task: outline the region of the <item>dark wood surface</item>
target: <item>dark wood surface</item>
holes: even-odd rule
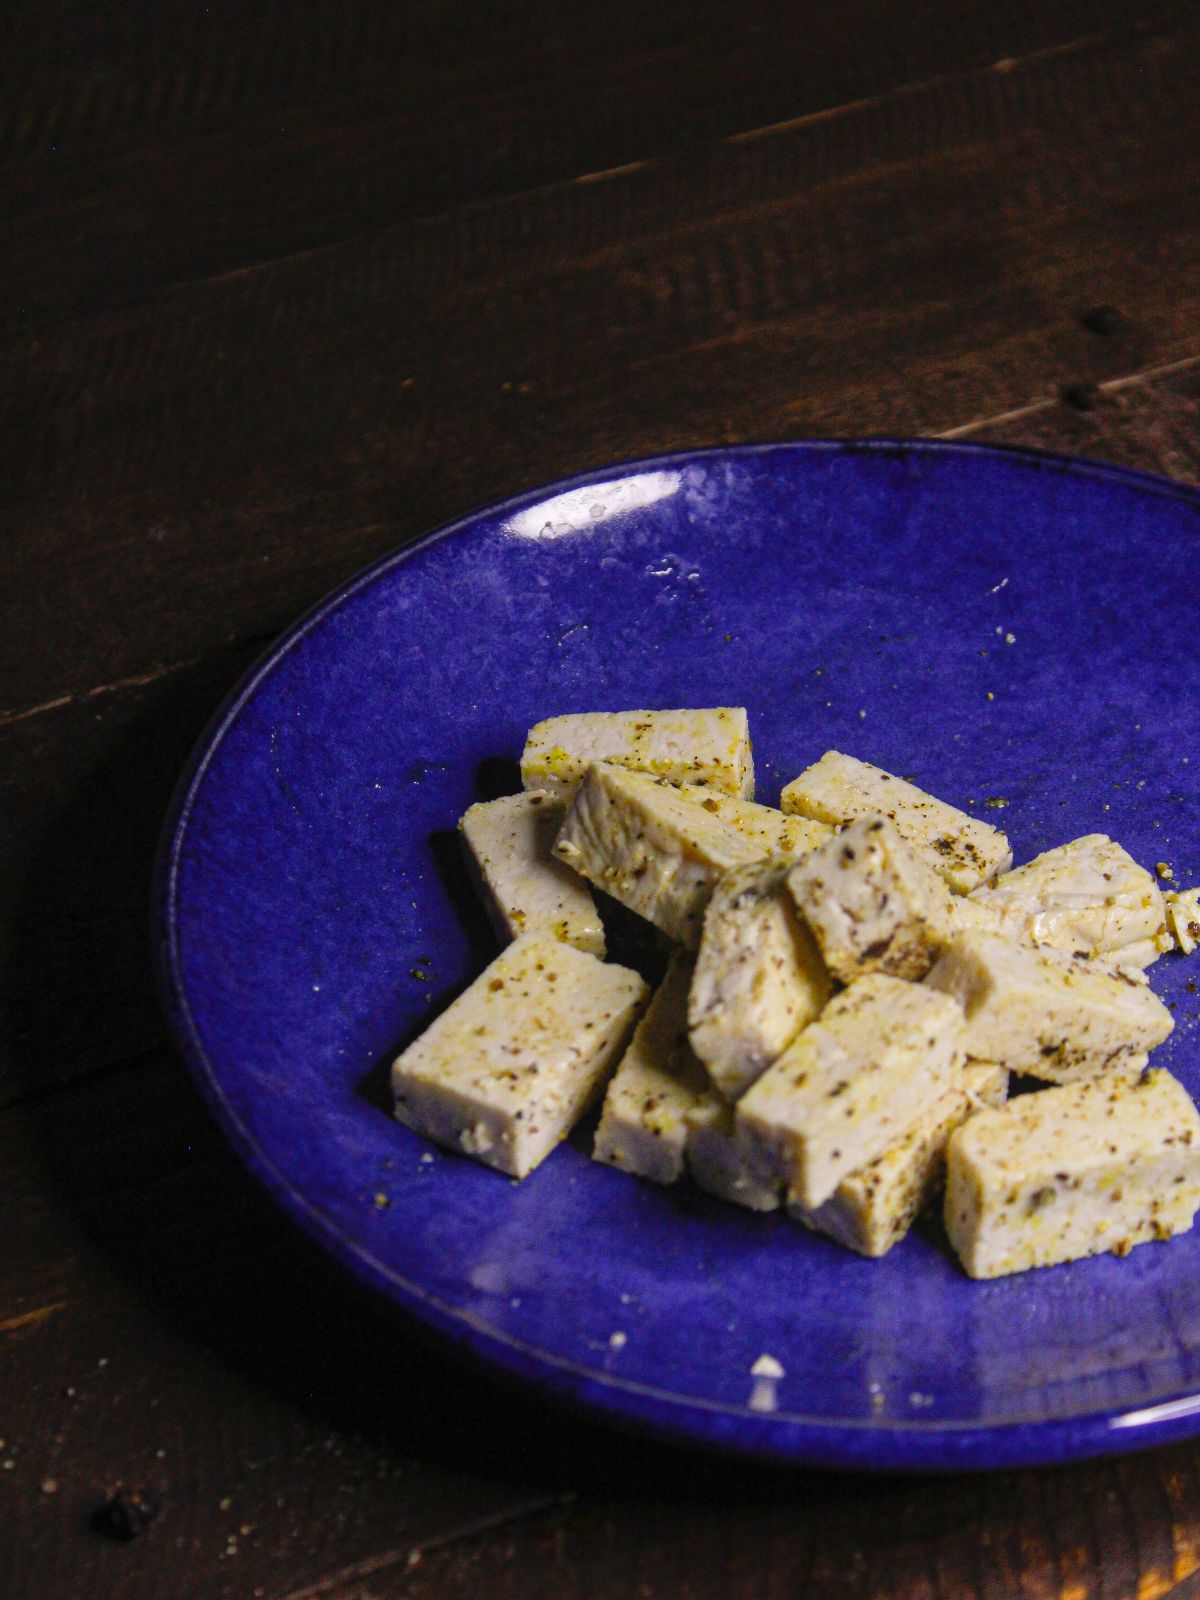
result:
[[[812,434],[942,434],[1065,449],[1200,482],[1200,18],[1177,4],[730,0],[480,8],[460,1],[268,0],[254,7],[18,0],[0,79],[0,409],[0,952],[5,1006],[0,1035],[0,1595],[46,1597],[607,1597],[1149,1600],[1200,1595],[1200,1449],[1189,1447],[1055,1471],[939,1480],[870,1480],[752,1468],[636,1441],[507,1388],[356,1291],[281,1220],[223,1149],[165,1043],[147,966],[145,895],[157,826],[186,751],[237,674],[296,612],[373,556],[474,505],[581,467],[679,445]],[[161,1504],[148,1533],[122,1544],[92,1530],[92,1513],[122,1485]],[[1120,326],[1098,334],[1082,318],[1101,303],[1119,308]]]

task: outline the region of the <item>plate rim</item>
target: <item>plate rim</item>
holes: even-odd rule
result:
[[[1005,459],[1040,470],[1118,483],[1200,509],[1200,488],[1145,471],[1042,449],[977,441],[875,436],[860,438],[786,439],[702,446],[608,462],[472,508],[389,551],[357,570],[310,605],[243,671],[205,724],[176,782],[159,835],[153,870],[151,917],[156,982],[171,1037],[199,1094],[242,1165],[296,1225],[357,1278],[395,1307],[439,1331],[484,1369],[528,1384],[617,1425],[673,1441],[790,1465],[890,1472],[937,1472],[1047,1465],[1165,1444],[1200,1433],[1200,1385],[1138,1407],[1103,1407],[1074,1416],[978,1423],[916,1418],[822,1418],[784,1409],[764,1416],[741,1405],[674,1393],[578,1363],[495,1328],[398,1273],[322,1214],[262,1148],[229,1104],[191,1013],[178,946],[178,873],[193,806],[211,759],[259,685],[311,630],[364,588],[439,541],[466,531],[483,516],[499,521],[538,501],[636,470],[667,470],[714,459],[749,458],[767,453],[919,455]]]

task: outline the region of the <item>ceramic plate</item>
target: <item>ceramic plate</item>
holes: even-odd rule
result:
[[[387,1116],[384,1064],[487,960],[492,950],[458,864],[451,830],[469,802],[507,782],[528,725],[551,712],[740,703],[750,708],[762,800],[831,746],[899,772],[1007,830],[1019,860],[1083,832],[1108,831],[1144,862],[1170,861],[1184,882],[1200,878],[1200,822],[1194,802],[1200,675],[1195,625],[1200,494],[1147,476],[1048,456],[958,445],[871,442],[791,444],[701,451],[588,473],[467,518],[373,566],[301,620],[251,673],[214,722],[183,781],[165,836],[157,908],[168,1011],[190,1068],[234,1147],[285,1208],[355,1275],[497,1366],[636,1426],[756,1455],[858,1468],[943,1469],[1042,1462],[1115,1451],[1200,1431],[1200,1236],[989,1283],[968,1281],[934,1224],[923,1224],[882,1262],[864,1261],[776,1216],[748,1215],[686,1189],[661,1190],[591,1162],[577,1137],[520,1185],[430,1146]],[[1200,1092],[1193,963],[1171,956],[1154,968],[1155,987],[1176,1009],[1177,1029],[1157,1058]],[[751,1409],[751,1367],[766,1352],[784,1367],[774,1412]]]

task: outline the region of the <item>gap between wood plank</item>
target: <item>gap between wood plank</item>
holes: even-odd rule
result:
[[[195,665],[197,658],[167,664],[146,673],[132,675],[82,691],[63,694],[27,707],[0,711],[0,728],[80,702],[86,703],[96,698],[131,688],[142,687]],[[928,436],[940,440],[955,440],[989,427],[998,426],[1048,410],[1061,403],[1058,395],[1041,398],[1023,406],[978,418]],[[1151,381],[1200,365],[1200,353],[1099,382],[1095,387],[1102,392],[1116,392],[1126,387]]]
[[[63,1300],[0,1320],[0,1335],[5,1335],[31,1328],[41,1323],[66,1306],[68,1302]]]
[[[132,688],[143,687],[164,677],[196,664],[196,657],[188,660],[170,663],[144,673],[132,675],[79,692],[69,692],[25,708],[0,711],[0,727],[78,702],[87,702],[98,697]]]
[[[347,235],[333,241],[262,258],[220,272],[167,282],[148,294],[111,302],[104,310],[112,312],[186,290],[240,279],[284,264],[314,259],[341,249],[358,240],[385,236],[399,231],[429,227],[454,216],[470,216],[641,173],[662,166],[667,158],[660,155],[463,203],[445,209],[424,213],[401,223]],[[1015,57],[1005,57],[983,68],[974,68],[904,84],[880,94],[850,101],[812,113],[706,141],[708,148],[754,142],[905,99],[946,85],[982,79],[997,73],[1011,74],[1056,57],[1078,54],[1103,44],[1119,42],[1112,30],[1103,30],[1060,45],[1050,46]],[[25,332],[35,332],[90,319],[95,311],[43,319],[29,324]],[[1147,30],[1138,37],[1167,37]]]
[[[1059,45],[1046,47],[1019,57],[1005,57],[982,68],[974,68],[961,73],[939,75],[900,86],[880,94],[865,97],[746,131],[725,136],[722,142],[733,145],[755,142],[865,110],[873,109],[897,99],[922,93],[973,77],[981,77],[988,73],[1008,73],[1019,68],[1057,57],[1074,54],[1112,38],[1111,30],[1102,30]]]
[[[151,1049],[137,1050],[92,1066],[79,1075],[63,1078],[32,1086],[7,1099],[0,1101],[0,1117],[12,1113],[20,1114],[38,1106],[48,1099],[69,1094],[85,1084],[90,1088],[94,1087],[104,1078],[160,1062],[165,1054],[176,1055],[172,1045],[165,1041]]]
[[[985,428],[997,426],[1045,411],[1060,403],[1059,395],[1055,395],[1037,400],[1021,407],[975,419],[970,422],[936,433],[932,437],[944,440],[953,440]],[[1116,392],[1126,387],[1146,382],[1200,365],[1200,355],[1194,355],[1144,369],[1138,372],[1098,382],[1095,386],[1100,392]]]
[[[402,1549],[391,1550],[355,1563],[299,1590],[292,1591],[278,1600],[320,1600],[345,1585],[395,1568],[414,1569],[428,1555],[439,1552],[454,1544],[569,1505],[579,1497],[573,1492],[539,1498],[509,1511],[492,1514],[454,1531]]]

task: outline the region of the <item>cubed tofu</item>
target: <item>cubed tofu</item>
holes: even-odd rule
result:
[[[660,1184],[673,1184],[684,1175],[688,1138],[687,1113],[710,1092],[704,1069],[689,1048],[686,1025],[687,998],[692,974],[691,960],[680,953],[672,958],[663,981],[642,1018],[606,1092],[593,1152],[595,1159]]]
[[[686,1029],[687,998],[692,976],[692,959],[681,951],[674,958],[608,1088],[593,1152],[596,1159],[659,1184],[674,1184],[689,1170],[698,1186],[738,1204],[762,1211],[780,1204],[781,1186],[755,1166],[755,1152],[739,1140],[730,1109],[711,1088],[703,1068],[690,1049]]]
[[[999,913],[976,899],[975,895],[949,894],[949,929],[951,934],[981,929],[985,931],[998,932],[1000,925]]]
[[[458,825],[489,914],[501,938],[513,939],[526,932],[542,931],[597,957],[605,955],[605,932],[589,889],[579,876],[550,853],[567,809],[565,802],[544,792],[533,790],[470,806]]]
[[[712,1090],[698,1098],[687,1113],[688,1131],[687,1158],[692,1178],[698,1187],[717,1197],[752,1210],[767,1211],[778,1209],[783,1199],[784,1187],[754,1140],[747,1138],[737,1122],[734,1108]]]
[[[835,751],[830,751],[785,787],[780,800],[784,813],[799,813],[834,826],[879,815],[893,822],[900,833],[924,855],[955,892],[965,894],[1011,866],[1012,852],[1003,833],[882,769]]]
[[[833,836],[835,830],[827,825],[799,815],[786,815],[780,810],[749,800],[692,784],[677,785],[680,794],[704,806],[707,811],[728,823],[760,847],[763,855],[800,855],[818,846]]]
[[[1192,889],[1167,893],[1165,907],[1167,928],[1182,954],[1190,955],[1200,942],[1200,889]]]
[[[929,973],[925,985],[954,996],[967,1013],[965,1045],[968,1055],[1058,1084],[1098,1074],[1131,1055],[1154,1048],[1168,1036],[1174,1024],[1168,1009],[1148,988],[1100,959],[1091,959],[1050,948],[1017,944],[997,934],[980,931],[959,935]]]
[[[1120,846],[1103,834],[1090,834],[1050,850],[1002,876],[995,885],[975,890],[971,900],[997,913],[997,929],[1006,935],[1085,954],[1113,951],[1155,937],[1163,931],[1165,916],[1163,895],[1153,875],[1142,867]]]
[[[1003,1068],[985,1065],[966,1066],[960,1086],[946,1091],[924,1116],[883,1153],[842,1180],[831,1197],[813,1211],[789,1195],[788,1215],[864,1256],[879,1258],[905,1236],[915,1219],[933,1199],[944,1181],[946,1147],[950,1134],[979,1109],[1005,1103],[1009,1075]]]
[[[980,1112],[952,1134],[948,1145],[945,1221],[950,1240],[966,1272],[973,1278],[989,1278],[1109,1251],[1124,1256],[1134,1245],[1188,1231],[1200,1202],[1200,1118],[1186,1090],[1166,1070],[1147,1068],[1023,1095],[1000,1110]]]
[[[923,978],[951,937],[951,894],[943,880],[888,820],[880,817],[852,822],[845,830],[805,856],[791,869],[787,883],[795,903],[812,932],[828,969],[844,983],[873,970],[912,980]]]
[[[817,1015],[830,996],[833,985],[812,936],[797,913],[787,888],[792,857],[770,857],[729,870],[718,880],[706,909],[688,1006],[688,1028],[692,1049],[704,1064],[713,1085],[727,1101],[735,1101],[782,1052],[799,1030]]]
[[[553,849],[555,856],[672,938],[693,949],[698,945],[704,911],[718,877],[729,868],[761,858],[760,848],[731,825],[648,775],[605,763],[595,763],[588,770],[563,823]]]
[[[754,797],[754,772],[747,714],[740,706],[702,709],[655,710],[585,713],[556,716],[537,723],[528,734],[521,760],[522,784],[527,788],[544,790],[570,798],[593,762],[606,762],[656,776],[673,783],[699,785],[750,799]]]
[[[1169,953],[1174,948],[1174,941],[1169,931],[1164,928],[1164,933],[1152,939],[1141,940],[1123,947],[1117,951],[1105,953],[1094,958],[1115,970],[1127,972],[1139,971],[1143,972],[1163,955]],[[1149,982],[1148,976],[1142,981]]]
[[[396,1118],[417,1132],[514,1177],[523,1177],[551,1152],[596,1095],[632,1029],[648,990],[635,972],[604,963],[545,934],[531,933],[510,944],[392,1065]]]
[[[796,1193],[800,1204],[812,1210],[829,1198],[843,1178],[882,1153],[961,1079],[965,1019],[956,999],[877,972],[858,979],[837,995],[738,1102],[737,1123],[762,1150],[769,1168]]]

